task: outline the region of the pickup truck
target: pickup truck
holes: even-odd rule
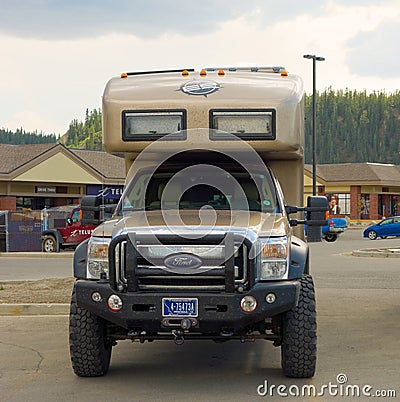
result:
[[[328,224],[324,226],[322,226],[322,235],[324,239],[328,242],[332,242],[336,241],[340,233],[342,233],[346,230],[347,226],[347,222],[345,218],[329,218],[328,220]]]
[[[41,235],[42,251],[45,252],[59,252],[62,248],[71,247],[75,248],[80,243],[90,237],[96,225],[86,225],[81,222],[80,215],[80,205],[71,205],[69,206],[63,206],[45,209],[42,211],[43,215],[42,231]]]

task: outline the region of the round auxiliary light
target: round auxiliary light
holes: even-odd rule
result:
[[[96,291],[92,293],[91,297],[93,301],[97,303],[102,301],[102,297],[100,293]]]
[[[270,304],[274,303],[276,299],[276,295],[273,293],[268,293],[265,298],[266,302],[269,304]]]
[[[123,303],[121,299],[118,295],[111,295],[108,299],[107,304],[109,309],[113,312],[117,312],[121,310],[122,308]]]
[[[241,310],[246,313],[250,313],[254,312],[257,307],[257,301],[254,297],[250,295],[246,295],[241,299],[240,304]]]

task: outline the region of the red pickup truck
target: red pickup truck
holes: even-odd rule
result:
[[[90,237],[96,226],[82,224],[80,218],[80,205],[72,205],[70,206],[64,206],[45,209],[43,211],[42,230],[41,236],[42,252],[58,252],[64,248],[71,247],[75,248],[80,243]]]

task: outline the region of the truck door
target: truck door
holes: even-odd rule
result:
[[[62,230],[62,235],[64,243],[79,243],[89,238],[95,226],[87,225],[83,225],[80,220],[80,209],[75,209],[71,214],[67,223],[66,228]]]

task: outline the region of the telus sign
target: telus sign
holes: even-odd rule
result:
[[[87,195],[93,195],[101,197],[104,197],[105,199],[114,200],[119,200],[123,192],[123,186],[115,186],[111,185],[107,186],[95,185],[87,185],[87,187],[86,191]]]

